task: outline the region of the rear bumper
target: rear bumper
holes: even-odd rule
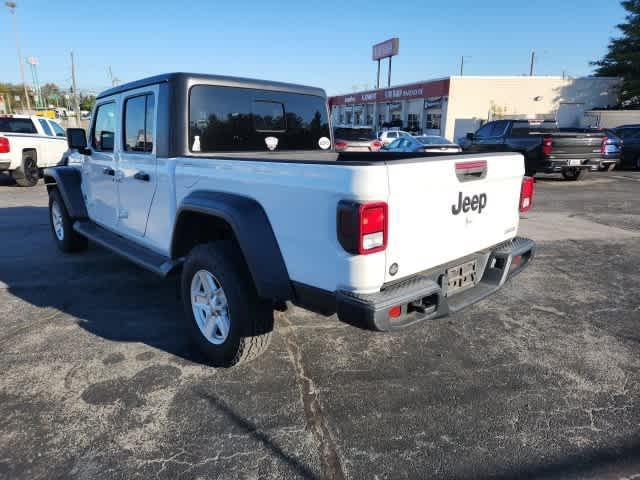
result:
[[[10,169],[11,162],[9,161],[4,161],[0,160],[0,171],[5,171]]]
[[[518,237],[486,251],[477,253],[479,282],[471,288],[449,296],[446,291],[446,265],[435,270],[419,274],[387,287],[380,292],[366,295],[343,291],[337,292],[336,296],[338,317],[344,322],[377,330],[385,331],[396,330],[423,320],[440,317],[459,310],[479,301],[497,291],[506,281],[526,268],[534,256],[536,246],[532,240]],[[401,315],[396,318],[390,318],[389,309],[395,306],[401,306]]]

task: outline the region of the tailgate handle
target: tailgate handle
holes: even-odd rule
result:
[[[456,175],[459,181],[463,182],[481,179],[485,178],[488,170],[486,160],[479,161],[459,162],[455,164]]]

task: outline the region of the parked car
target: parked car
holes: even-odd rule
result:
[[[407,132],[399,130],[387,130],[379,133],[378,137],[384,145],[387,145],[394,141],[395,139],[403,137],[411,137],[411,135]]]
[[[8,171],[19,186],[29,187],[36,185],[43,168],[60,164],[67,149],[65,129],[55,120],[33,115],[0,115],[0,171]]]
[[[334,146],[337,151],[378,151],[384,144],[378,139],[374,131],[370,128],[363,127],[361,128],[355,128],[339,127],[334,130]]]
[[[404,136],[395,140],[388,145],[383,147],[383,151],[400,152],[416,152],[439,153],[460,153],[462,150],[460,146],[440,136],[426,136],[408,137]]]
[[[621,159],[621,167],[640,169],[640,124],[635,125],[624,125],[611,129],[623,140]]]
[[[177,269],[180,273],[185,325],[197,345],[214,365],[229,366],[255,358],[267,348],[273,328],[273,309],[286,309],[286,300],[326,316],[336,312],[341,320],[383,331],[396,330],[417,322],[449,314],[487,297],[530,263],[536,244],[518,236],[519,213],[532,207],[533,179],[523,178],[524,164],[519,154],[452,156],[434,162],[414,154],[332,151],[325,91],[313,87],[219,76],[181,73],[160,75],[115,87],[98,95],[87,142],[85,129],[68,129],[69,147],[75,150],[72,163],[45,170],[52,237],[59,249],[68,252],[83,250],[88,238],[162,277]]]
[[[620,146],[613,139],[609,139],[604,131],[592,129],[560,129],[555,122],[549,121],[513,120],[499,120],[487,123],[476,132],[467,134],[468,143],[465,147],[466,152],[503,152],[507,151],[523,153],[525,160],[525,167],[528,175],[539,173],[561,173],[566,180],[580,180],[590,169],[608,168],[612,164],[616,165],[620,156]]]

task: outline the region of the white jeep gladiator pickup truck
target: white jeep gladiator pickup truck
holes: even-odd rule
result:
[[[18,115],[0,115],[0,171],[9,171],[18,185],[28,187],[36,185],[43,168],[60,164],[64,154],[67,150],[66,132],[56,121],[38,116]]]
[[[320,89],[281,83],[208,75],[177,73],[152,77],[112,88],[98,95],[87,142],[84,129],[69,129],[70,165],[45,170],[53,238],[64,253],[84,249],[89,239],[162,276],[181,271],[181,292],[185,319],[195,342],[214,365],[229,366],[257,357],[267,347],[273,327],[273,309],[285,309],[287,301],[325,315],[336,313],[345,322],[383,331],[393,330],[454,312],[493,293],[533,259],[534,242],[517,236],[519,212],[531,208],[533,181],[524,177],[524,162],[521,154],[448,155],[383,153],[335,153],[332,143],[325,92]]]

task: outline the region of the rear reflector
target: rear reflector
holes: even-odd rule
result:
[[[389,309],[388,313],[390,318],[397,318],[401,315],[402,311],[401,306],[397,305],[399,306],[395,306]]]
[[[338,150],[342,150],[348,147],[348,143],[345,141],[340,140],[336,140],[335,143],[335,149]]]
[[[8,139],[4,137],[0,137],[0,153],[9,153],[10,151],[10,146],[9,139]]]
[[[341,201],[338,206],[337,225],[338,240],[344,249],[349,253],[362,255],[374,253],[384,250],[387,244],[388,217],[388,208],[386,203],[382,202],[361,203],[345,201]]]
[[[454,168],[458,171],[459,170],[484,169],[488,166],[486,161],[471,161],[470,162],[466,162],[456,163]]]
[[[543,140],[542,147],[542,151],[544,155],[548,155],[552,153],[553,147],[553,139],[550,137],[544,137]]]
[[[524,177],[522,182],[519,206],[519,212],[526,212],[531,209],[533,205],[534,189],[535,179],[532,177]]]
[[[372,150],[376,151],[383,147],[383,143],[379,140],[375,140],[371,142],[371,146]]]

